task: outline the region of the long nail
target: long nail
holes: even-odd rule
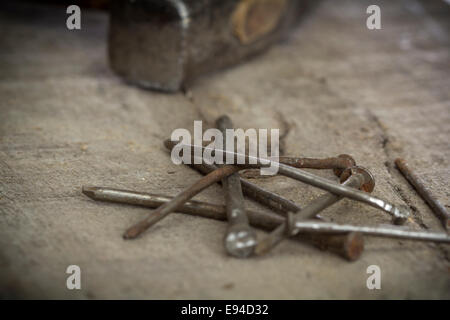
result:
[[[407,230],[397,227],[375,227],[363,226],[345,225],[316,221],[298,221],[293,214],[288,213],[288,225],[290,226],[289,235],[295,235],[301,232],[328,234],[339,234],[351,232],[356,232],[373,236],[415,240],[450,243],[450,236],[445,233],[427,232],[421,231]]]
[[[363,190],[370,193],[374,188],[375,182],[373,177],[368,170],[362,167],[353,167],[345,170],[341,177],[342,185]],[[321,211],[329,207],[342,199],[344,197],[330,193],[321,196],[315,200],[298,212],[293,215],[298,221],[315,218]],[[255,249],[255,253],[258,255],[266,254],[268,252],[285,238],[287,234],[288,226],[286,222],[278,227],[265,238],[260,241]]]
[[[141,206],[149,208],[157,208],[168,202],[172,201],[173,197],[155,194],[137,192],[110,188],[89,186],[83,186],[82,191],[86,196],[98,201],[103,201]],[[364,246],[364,242],[363,238],[352,233],[340,235],[326,235],[302,233],[298,235],[299,239],[310,243],[323,250],[327,250],[335,252],[347,259],[352,261],[357,259],[362,253]],[[186,202],[181,206],[177,208],[177,211],[190,215],[223,221],[227,219],[226,209],[224,206],[191,200]],[[271,231],[286,220],[279,216],[250,210],[246,210],[251,226]]]
[[[227,216],[229,226],[225,235],[224,240],[226,249],[229,254],[241,258],[245,258],[252,255],[257,242],[256,232],[249,226],[248,218],[245,209],[244,197],[242,192],[240,178],[238,173],[234,173],[228,176],[227,176],[222,179],[222,186],[225,193]],[[227,116],[223,116],[217,119],[216,124],[223,136],[223,148],[227,149],[226,140],[226,130],[232,128],[232,124],[231,119]]]
[[[296,212],[302,208],[295,203],[275,193],[266,190],[242,178],[240,178],[243,194],[248,197],[269,208],[285,216],[287,212]],[[216,165],[204,163],[198,164],[191,163],[189,166],[202,173],[207,174],[217,169]],[[164,144],[170,152],[176,144],[170,140],[166,140]]]
[[[350,261],[354,261],[358,259],[361,255],[364,250],[364,239],[361,233],[357,232],[351,232],[346,234],[337,234],[324,236],[324,234],[312,233],[302,233],[297,235],[303,240],[308,240],[312,242],[315,246],[322,250],[325,250],[337,253],[339,255]]]
[[[279,162],[293,167],[299,168],[322,169],[333,169],[336,176],[340,177],[343,171],[347,168],[355,166],[356,164],[355,160],[350,155],[346,154],[342,154],[336,157],[326,158],[321,159],[309,158],[289,157],[283,156],[279,157]]]
[[[403,224],[406,222],[409,215],[409,209],[405,206],[397,206],[392,204],[385,200],[372,196],[365,192],[357,190],[353,188],[335,183],[327,179],[309,173],[305,171],[280,164],[279,167],[279,173],[292,178],[328,191],[337,195],[349,198],[361,202],[365,203],[371,206],[382,210],[388,213],[392,216],[394,224]]]
[[[224,154],[230,154],[234,155],[235,165],[242,168],[258,168],[267,167],[272,165],[278,168],[278,174],[286,176],[302,182],[330,192],[335,194],[349,198],[353,200],[365,203],[373,207],[383,210],[391,215],[395,224],[404,224],[407,220],[410,214],[409,209],[405,206],[396,206],[382,199],[370,195],[362,191],[335,183],[325,178],[315,175],[303,170],[279,163],[275,161],[258,157],[243,155],[245,159],[245,164],[241,164],[237,163],[237,154],[233,152],[219,150]],[[211,151],[214,149],[205,147],[185,144],[185,148],[200,149],[202,152],[207,149]],[[250,164],[248,160],[251,158],[258,163],[255,164]]]
[[[336,176],[340,177],[344,169],[357,165],[355,161],[350,155],[342,154],[336,157],[318,159],[314,158],[293,157],[287,156],[280,156],[278,160],[280,163],[291,166],[297,168],[322,169],[332,169]],[[250,171],[243,172],[241,175],[247,178],[251,178],[260,177],[259,173],[257,169],[250,169]]]
[[[421,179],[413,172],[404,159],[398,158],[395,161],[396,166],[409,182],[416,190],[419,194],[428,204],[437,217],[440,219],[443,225],[446,230],[450,230],[450,214],[442,204],[434,197],[429,189],[425,185],[422,179]]]
[[[227,165],[216,170],[210,173],[196,182],[192,186],[180,193],[169,202],[159,207],[146,218],[128,229],[123,235],[124,239],[131,239],[135,238],[150,227],[165,217],[194,196],[209,186],[215,183],[223,178],[236,172],[238,172],[239,168],[234,166],[229,166]]]

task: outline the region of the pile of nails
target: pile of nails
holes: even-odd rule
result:
[[[319,213],[345,197],[378,208],[391,215],[393,225],[403,225],[410,219],[407,206],[397,206],[379,198],[370,195],[375,186],[374,178],[368,170],[357,165],[351,156],[345,155],[323,159],[280,157],[277,164],[279,174],[327,191],[329,191],[302,208],[295,203],[275,193],[266,190],[242,178],[238,172],[244,169],[260,169],[271,165],[272,160],[256,158],[256,164],[250,164],[249,156],[245,155],[245,164],[215,166],[201,159],[200,164],[189,164],[205,176],[191,186],[174,197],[101,187],[83,186],[83,193],[93,199],[155,208],[145,219],[127,229],[123,236],[126,240],[135,238],[173,211],[219,220],[228,220],[228,226],[224,239],[224,245],[228,254],[240,258],[266,254],[286,237],[295,237],[300,240],[308,242],[321,249],[335,252],[351,261],[358,259],[364,248],[363,235],[450,243],[450,236],[446,233],[419,231],[398,226],[360,226],[331,223],[324,220]],[[225,206],[190,200],[203,190],[216,183],[221,183],[226,202]],[[277,215],[247,210],[244,206],[244,195],[271,209]],[[321,169],[332,169],[340,181],[336,182],[310,173],[300,168]],[[224,137],[226,129],[232,129],[233,125],[229,117],[223,116],[216,120],[217,128],[222,131]],[[222,150],[208,150],[213,154],[218,151],[223,156],[231,153],[237,160],[238,153],[227,151],[225,138]],[[193,156],[201,154],[208,148],[201,146],[189,145]],[[271,231],[264,238],[258,239],[253,227]],[[450,219],[446,211],[440,213],[444,224],[448,229]],[[170,151],[174,148],[175,142],[166,139],[165,146]]]

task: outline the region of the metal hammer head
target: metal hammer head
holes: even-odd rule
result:
[[[113,70],[128,81],[143,87],[166,91],[177,91],[188,81],[199,75],[235,64],[250,56],[262,51],[282,36],[289,26],[293,25],[299,12],[303,12],[310,0],[299,1],[295,0],[167,0],[116,0],[111,2],[111,8],[109,38],[109,48],[110,64]]]

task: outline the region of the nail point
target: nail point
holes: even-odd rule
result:
[[[95,196],[95,192],[99,190],[100,188],[93,186],[82,186],[82,193],[91,198],[94,198]]]
[[[129,239],[133,239],[137,237],[140,233],[139,229],[133,226],[134,227],[129,228],[123,235],[123,239],[127,240]]]

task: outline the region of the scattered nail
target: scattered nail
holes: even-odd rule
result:
[[[151,208],[157,208],[166,203],[170,202],[173,198],[168,196],[102,187],[87,186],[83,186],[82,191],[86,196],[98,201],[104,201],[125,204],[136,205]],[[363,252],[354,250],[353,248],[363,248],[363,239],[350,234],[336,235],[330,238],[330,235],[325,235],[315,234],[310,237],[307,233],[303,233],[298,236],[301,241],[306,241],[317,247],[335,252],[350,260],[354,260]],[[224,206],[191,200],[184,203],[184,204],[176,210],[186,214],[223,221],[227,219],[226,209]],[[250,210],[246,210],[251,225],[264,230],[272,230],[284,222],[285,218],[275,215]]]
[[[192,186],[180,193],[169,202],[159,207],[146,218],[128,229],[124,234],[124,239],[134,239],[150,227],[165,217],[191,198],[209,186],[223,178],[235,172],[238,172],[239,168],[234,166],[229,166],[227,165],[216,170],[207,175],[192,185]]]
[[[375,227],[365,226],[343,225],[332,223],[316,221],[298,221],[290,212],[288,215],[289,235],[295,235],[301,232],[312,232],[326,234],[324,233],[335,234],[339,234],[351,232],[356,232],[373,236],[382,237],[386,237],[402,239],[416,240],[437,242],[450,243],[450,236],[446,233],[429,232],[421,231],[408,230],[401,227]]]
[[[301,209],[301,207],[289,200],[275,193],[266,190],[242,178],[240,179],[241,183],[242,189],[244,195],[273,210],[278,213],[285,215],[288,211],[296,212]],[[190,164],[189,166],[204,174],[207,174],[217,169],[215,165],[203,163],[201,164]],[[176,144],[170,140],[166,140],[164,144],[170,152]]]
[[[361,167],[353,167],[345,170],[341,180],[342,185],[363,190],[367,192],[371,192],[374,189],[375,183],[374,179],[370,172],[366,169]],[[315,200],[298,212],[293,214],[291,217],[295,217],[295,219],[300,221],[314,218],[323,210],[334,204],[344,197],[332,193],[328,193],[321,196]],[[255,250],[256,255],[262,255],[268,252],[286,237],[288,229],[287,223],[285,222],[278,227],[265,238],[260,241]]]
[[[336,157],[326,158],[321,159],[309,158],[289,157],[283,156],[279,157],[279,162],[294,167],[299,168],[322,169],[333,169],[336,176],[340,177],[344,169],[355,166],[356,164],[355,160],[350,155],[342,154]]]
[[[251,157],[247,155],[243,155],[245,159],[245,164],[240,164],[234,161],[235,165],[241,168],[261,168],[271,166],[278,167],[278,174],[286,176],[321,189],[326,190],[332,193],[349,198],[353,200],[365,203],[373,207],[383,210],[393,216],[394,223],[399,224],[404,224],[407,220],[410,214],[409,209],[405,206],[396,206],[387,201],[370,195],[362,191],[336,183],[325,178],[315,175],[303,170],[279,163],[275,161],[258,157]],[[192,152],[196,149],[202,152],[208,149],[212,153],[211,148],[193,145],[184,145],[187,147],[191,147]],[[234,152],[221,150],[224,156],[227,154],[233,154],[236,161],[238,154]],[[257,163],[253,164],[248,163],[249,158],[253,158]]]
[[[440,219],[443,225],[446,230],[450,230],[450,214],[442,204],[434,197],[429,189],[425,185],[422,179],[419,178],[411,169],[405,160],[398,157],[395,161],[396,166],[409,182],[416,190],[419,194],[428,204],[437,217]]]
[[[227,218],[229,226],[225,235],[224,240],[226,249],[229,254],[241,258],[245,258],[252,255],[257,242],[256,232],[249,226],[248,218],[245,209],[244,197],[242,191],[240,178],[237,172],[223,178],[222,179],[222,186],[225,193],[226,206],[227,210]],[[222,133],[223,137],[223,148],[227,149],[226,140],[226,129],[231,129],[233,126],[230,118],[226,116],[223,116],[217,119],[216,124],[218,128]]]

